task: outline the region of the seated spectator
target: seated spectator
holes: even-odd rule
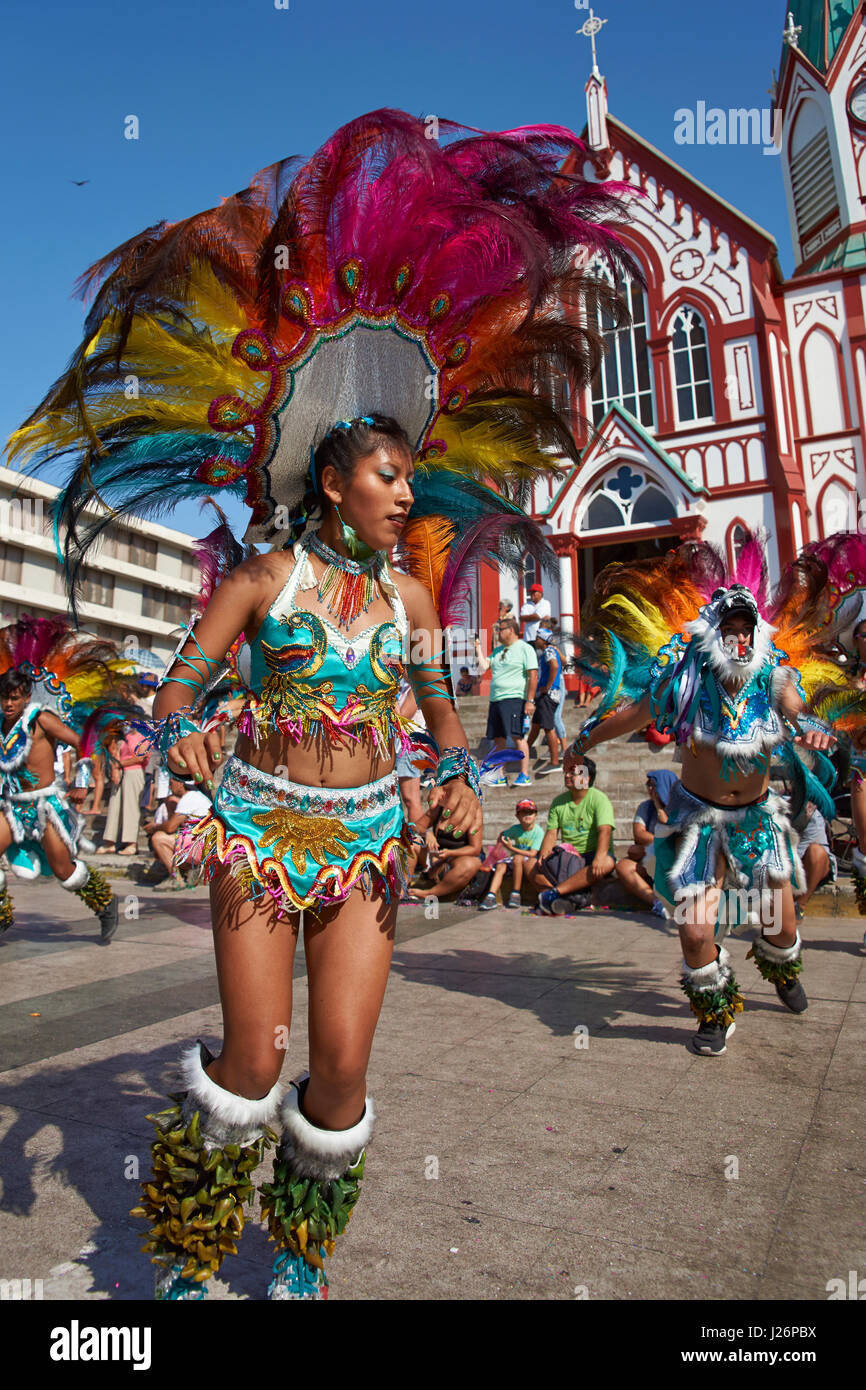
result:
[[[480,867],[483,847],[481,827],[473,835],[465,831],[456,835],[450,832],[442,822],[442,808],[438,806],[424,814],[416,824],[416,831],[423,836],[426,866],[423,872],[430,882],[430,886],[409,887],[407,894],[407,900],[422,901],[430,897],[445,898],[457,895],[472,879]],[[420,855],[417,848],[410,856],[407,871],[410,875]]]
[[[608,797],[594,787],[597,766],[589,757],[568,758],[563,774],[566,791],[553,800],[548,816],[547,826],[536,869],[530,878],[539,890],[538,910],[544,915],[568,913],[590,905],[589,891],[613,874],[616,862],[610,850],[615,822],[612,805]]]
[[[475,693],[475,683],[467,666],[460,667],[460,676],[456,688],[456,694],[467,696]]]
[[[497,905],[497,895],[507,870],[511,867],[513,887],[507,904],[508,908],[519,908],[521,904],[521,892],[524,876],[536,867],[538,854],[543,840],[543,831],[537,823],[537,807],[534,801],[526,799],[517,803],[516,811],[518,822],[500,835],[496,843],[488,853],[482,864],[483,869],[493,871],[487,893],[480,905],[480,910],[489,910]]]
[[[795,896],[795,909],[798,920],[803,917],[805,906],[814,892],[826,882],[835,882],[838,870],[837,861],[830,848],[825,819],[811,801],[807,802],[798,816],[791,821],[800,836],[797,849],[806,879],[806,889],[804,893]]]
[[[627,851],[627,857],[618,861],[615,867],[616,875],[623,889],[640,905],[649,909],[657,916],[665,916],[665,909],[656,896],[653,887],[653,879],[655,864],[654,839],[656,824],[667,822],[667,804],[678,779],[667,768],[647,773],[646,786],[649,796],[637,806],[633,822],[634,841]]]
[[[145,826],[154,855],[166,871],[167,879],[157,887],[166,891],[177,891],[188,886],[183,876],[174,864],[175,854],[184,847],[185,837],[194,822],[200,819],[211,810],[211,800],[199,789],[194,781],[182,782],[172,778],[171,791],[177,798],[172,811],[171,802],[165,803],[166,817],[156,820],[164,806],[159,807],[154,820]]]

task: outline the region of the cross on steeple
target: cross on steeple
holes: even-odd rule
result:
[[[601,77],[597,64],[595,38],[603,25],[607,20],[596,17],[592,9],[590,9],[588,18],[580,29],[576,32],[591,39],[592,49],[592,72],[597,77]]]

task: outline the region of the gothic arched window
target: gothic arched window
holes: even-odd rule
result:
[[[643,426],[652,428],[655,424],[648,339],[648,309],[646,296],[640,285],[625,276],[620,290],[628,305],[632,323],[617,329],[609,312],[600,307],[596,322],[607,343],[607,349],[592,387],[593,423],[598,426],[611,404],[617,403],[628,409]],[[612,284],[612,275],[606,262],[596,258],[592,270]]]
[[[673,321],[672,345],[678,416],[680,422],[713,418],[713,408],[707,334],[703,319],[693,307],[685,304],[676,314]]]

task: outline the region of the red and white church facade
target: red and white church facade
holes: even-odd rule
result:
[[[773,579],[804,542],[866,522],[865,426],[866,394],[866,0],[790,0],[774,107],[781,113],[781,152],[767,157],[768,177],[783,178],[797,262],[792,276],[783,277],[773,237],[608,112],[606,81],[595,66],[588,81],[583,176],[634,185],[623,239],[641,266],[647,285],[625,285],[632,321],[628,328],[609,332],[609,349],[592,387],[569,405],[581,457],[558,486],[536,485],[532,506],[559,559],[558,583],[542,580],[563,632],[577,630],[581,608],[601,567],[615,559],[652,555],[683,539],[705,537],[732,555],[745,528],[765,528]],[[481,582],[479,623],[489,629],[500,597],[519,602],[536,575],[527,571],[521,582],[486,570]],[[580,417],[592,421],[593,431],[579,428]],[[717,113],[742,120],[748,112]]]

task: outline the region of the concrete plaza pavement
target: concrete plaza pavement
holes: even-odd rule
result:
[[[791,1016],[745,958],[750,933],[729,943],[746,1006],[724,1058],[699,1059],[686,1046],[695,1027],[678,986],[680,955],[674,927],[642,914],[610,912],[549,919],[500,909],[486,913],[446,906],[430,921],[423,907],[401,907],[394,964],[368,1076],[378,1118],[361,1201],[328,1269],[334,1299],[594,1299],[825,1300],[830,1279],[866,1274],[866,1102],[862,1083],[866,1030],[866,973],[860,917],[805,919],[807,1012]],[[0,943],[0,1278],[41,1280],[44,1299],[150,1299],[153,1267],[139,1252],[142,1223],[127,1216],[149,1164],[149,1110],[162,1108],[163,1079],[181,1046],[200,1036],[218,1052],[221,1026],[205,889],[165,894],[117,881],[131,912],[111,945],[101,945],[93,917],[54,884],[13,884],[17,923]],[[264,1298],[271,1256],[264,1232],[250,1221],[239,1248],[210,1286],[212,1298]],[[299,950],[292,1038],[284,1080],[306,1062],[306,980]]]

